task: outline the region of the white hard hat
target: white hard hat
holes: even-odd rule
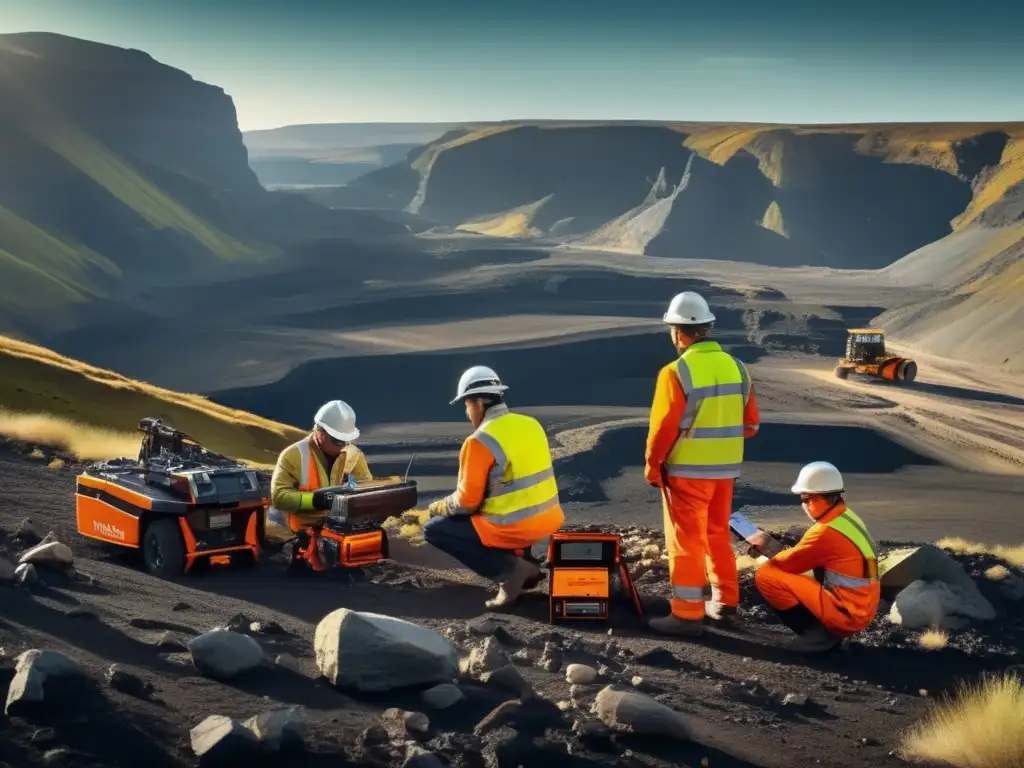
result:
[[[819,494],[838,493],[844,491],[844,484],[842,476],[838,469],[831,462],[817,461],[806,465],[801,470],[796,481],[791,490],[795,494]]]
[[[701,325],[714,322],[716,318],[711,312],[706,300],[700,295],[694,292],[688,291],[676,295],[672,300],[667,311],[662,318],[665,323],[675,325]]]
[[[487,366],[473,366],[464,372],[459,381],[456,397],[450,403],[455,404],[464,398],[471,395],[492,394],[501,394],[509,388],[502,384],[496,372]]]
[[[347,441],[355,440],[360,433],[356,426],[356,418],[354,410],[346,402],[339,400],[333,400],[324,404],[317,412],[314,419],[315,425],[322,428],[332,437],[338,440]]]

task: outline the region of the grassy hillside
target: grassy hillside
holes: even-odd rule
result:
[[[0,336],[0,435],[48,445],[60,445],[84,459],[102,459],[137,454],[140,436],[136,428],[141,417],[156,416],[216,451],[257,464],[273,464],[280,450],[303,435],[303,430],[215,404],[202,397],[163,389],[53,353],[44,348]]]

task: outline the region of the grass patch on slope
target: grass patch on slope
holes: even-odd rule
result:
[[[553,194],[534,202],[526,204],[492,216],[463,223],[458,226],[457,230],[495,237],[514,238],[538,236],[541,232],[530,225],[538,212],[553,196]]]
[[[32,135],[85,174],[156,228],[170,228],[189,234],[211,253],[222,259],[235,259],[256,255],[256,250],[223,232],[203,219],[166,193],[102,143],[86,133],[58,120],[53,120],[34,125]]]
[[[936,766],[952,766],[956,768],[1024,768],[1024,683],[1019,676],[1008,672],[996,677],[985,678],[981,683],[962,685],[954,698],[939,705],[920,723],[908,731],[902,738],[899,753],[904,760]]]
[[[989,208],[1003,198],[1010,189],[1024,180],[1024,135],[1010,139],[1004,148],[999,165],[987,175],[976,190],[971,202],[963,213],[953,221],[953,229],[962,229],[976,220]]]
[[[993,547],[975,542],[971,542],[959,537],[946,537],[936,542],[936,546],[960,554],[968,555],[987,554],[997,557],[1012,565],[1024,568],[1024,544],[1013,546],[998,544]]]
[[[83,246],[74,246],[48,233],[5,207],[0,206],[0,299],[5,307],[24,309],[45,309],[53,302],[79,302],[103,295],[90,272],[100,272],[113,277],[120,277],[120,271],[111,261]]]
[[[156,416],[216,451],[257,464],[273,464],[282,448],[306,434],[303,430],[210,402],[200,395],[180,393],[155,386],[57,354],[45,348],[0,336],[0,400],[5,410],[0,416],[0,434],[45,444],[63,446],[74,452],[83,451],[90,458],[111,458],[118,455],[136,455],[140,436],[136,428],[141,417]]]
[[[503,125],[491,125],[472,130],[461,136],[442,143],[429,144],[411,165],[422,176],[426,176],[439,155],[444,151],[520,127],[518,124],[505,124]]]

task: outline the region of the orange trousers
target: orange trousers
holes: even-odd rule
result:
[[[880,596],[880,588],[878,584],[856,589],[839,588],[827,591],[816,579],[800,574],[788,573],[769,561],[755,571],[755,583],[762,596],[775,610],[784,611],[802,604],[833,634],[839,637],[848,637],[861,631],[869,625],[877,612]]]
[[[663,494],[664,524],[672,590],[671,606],[673,615],[686,619],[702,619],[705,613],[704,590],[710,576],[712,600],[726,606],[735,607],[740,602],[736,561],[732,546],[729,524],[735,479],[703,479],[670,477]]]

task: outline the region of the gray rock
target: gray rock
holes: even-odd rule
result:
[[[378,614],[352,611],[342,607],[328,615],[317,626],[314,645],[318,669],[333,685],[352,688],[365,692],[379,692],[430,683],[450,682],[458,673],[458,650],[451,642],[433,630],[404,620]]]
[[[375,723],[364,730],[357,738],[357,742],[363,746],[374,746],[388,743],[390,739],[388,732],[381,724]]]
[[[896,550],[890,552],[879,559],[878,567],[881,587],[885,592],[890,593],[904,589],[919,580],[944,582],[953,585],[961,585],[965,590],[977,589],[973,581],[960,564],[945,551],[934,545],[927,544],[920,547]]]
[[[305,719],[302,711],[299,707],[272,710],[249,718],[243,725],[250,730],[265,750],[271,752],[278,752],[284,750],[298,750],[304,746],[305,728]]]
[[[187,648],[192,657],[193,665],[201,674],[218,679],[228,679],[257,668],[265,661],[265,654],[257,641],[248,636],[224,629],[214,629],[188,641]]]
[[[592,683],[598,678],[598,671],[592,667],[582,664],[570,664],[566,669],[566,681],[573,684],[583,685]]]
[[[784,706],[804,707],[808,702],[808,698],[805,694],[799,693],[787,693],[782,702]]]
[[[513,654],[510,659],[513,663],[519,666],[530,667],[534,666],[534,655],[529,649],[523,648]]]
[[[9,685],[5,708],[5,713],[9,716],[17,716],[45,703],[45,685],[50,678],[84,677],[85,673],[82,667],[62,653],[36,649],[31,649],[19,655],[16,660],[15,673]]]
[[[511,664],[506,665],[490,672],[486,672],[480,677],[482,683],[498,686],[514,694],[519,698],[524,700],[534,697],[533,687],[524,679],[518,668]]]
[[[550,642],[544,644],[544,646],[540,664],[541,668],[548,672],[554,673],[559,671],[562,667],[563,661],[563,654],[562,649]]]
[[[116,690],[138,698],[147,698],[155,691],[152,683],[141,678],[136,675],[125,670],[117,664],[113,664],[107,669],[106,678],[109,685]]]
[[[436,710],[446,709],[460,703],[465,699],[465,695],[459,687],[450,683],[442,683],[431,688],[423,692],[421,696],[422,701],[428,706]]]
[[[15,582],[26,587],[30,587],[40,582],[38,573],[34,565],[30,563],[24,563],[18,565],[14,570],[13,574]],[[0,571],[3,571],[2,567],[0,567]],[[2,578],[2,573],[0,573],[0,578]]]
[[[969,590],[960,585],[937,581],[919,581],[914,582],[897,594],[890,609],[888,620],[905,628],[912,629],[934,627],[948,629],[959,629],[965,626],[969,620],[990,620],[996,617],[995,609],[973,584]]]
[[[21,555],[19,559],[20,564],[30,563],[36,565],[47,565],[64,569],[71,567],[73,563],[73,555],[71,549],[66,545],[58,541],[45,541],[31,548]]]
[[[251,730],[232,718],[219,715],[210,715],[190,731],[190,741],[192,750],[199,759],[201,765],[238,765],[258,752],[260,747],[257,737]]]
[[[491,636],[484,640],[482,644],[472,649],[468,661],[468,673],[474,676],[478,676],[505,666],[510,663],[497,640]]]
[[[407,711],[397,708],[391,708],[384,711],[381,717],[381,724],[392,740],[404,740],[411,737],[417,739],[425,737],[429,733],[430,725],[429,719],[424,713]]]
[[[503,703],[494,709],[489,713],[475,726],[474,731],[477,735],[482,735],[501,727],[511,722],[515,719],[523,705],[519,700],[510,700]]]
[[[470,633],[480,636],[489,636],[494,634],[501,627],[498,623],[485,617],[478,617],[467,622],[467,628]]]
[[[612,686],[608,686],[599,692],[595,700],[592,710],[603,723],[613,730],[641,734],[663,736],[679,741],[690,741],[692,737],[692,728],[687,718],[682,714],[641,693],[617,690]]]

